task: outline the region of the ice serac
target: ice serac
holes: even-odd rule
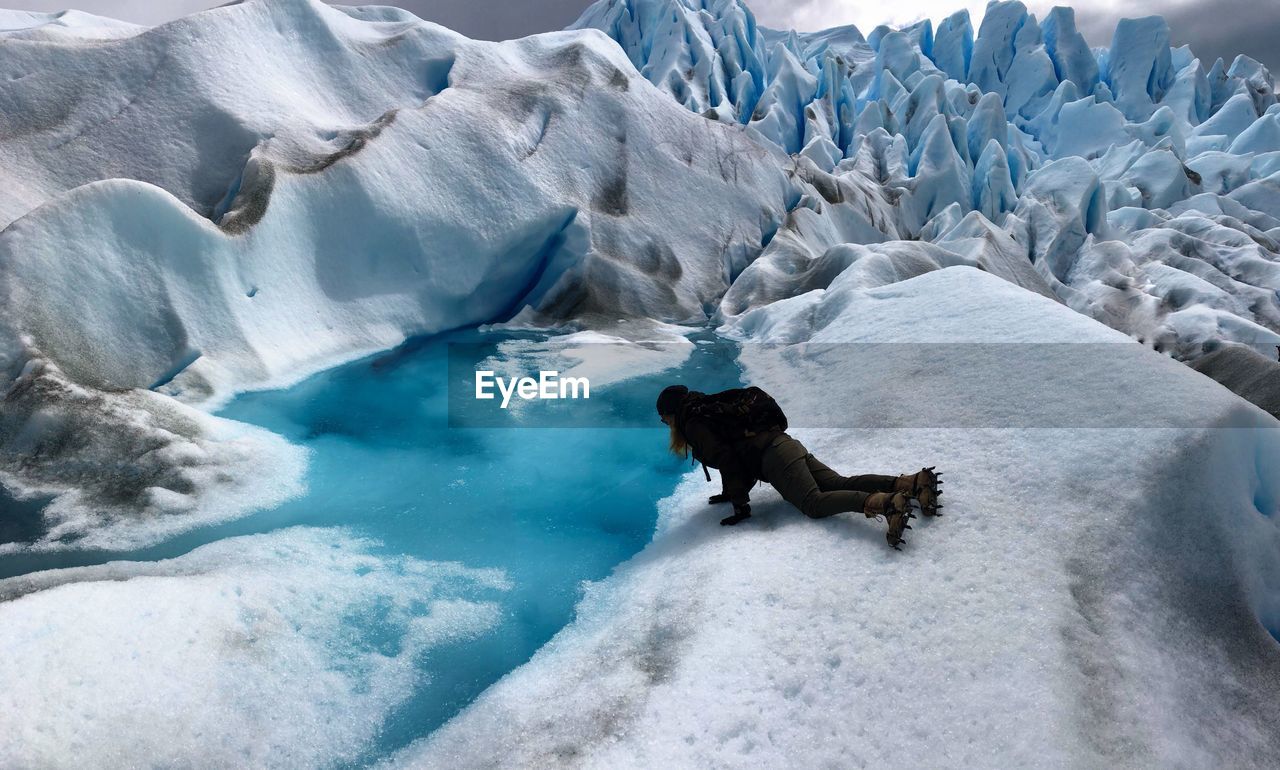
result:
[[[1054,65],[1055,73],[1059,81],[1074,83],[1080,93],[1091,94],[1099,80],[1098,63],[1083,36],[1077,29],[1074,8],[1057,6],[1050,10],[1041,25],[1045,48]]]
[[[1002,224],[1007,210],[1015,204],[1018,195],[1012,181],[1006,154],[1000,144],[992,137],[980,155],[973,174],[972,208],[994,223]]]
[[[746,124],[765,87],[765,70],[769,60],[763,54],[760,36],[751,9],[735,0],[716,2],[713,16],[700,3],[689,0],[604,0],[591,5],[570,28],[575,29],[599,28],[618,41],[634,66],[645,77],[694,112],[712,111],[730,120]]]
[[[749,124],[764,136],[790,153],[798,153],[802,147],[806,132],[805,109],[817,91],[817,79],[805,69],[801,63],[786,46],[779,44],[775,48],[770,71],[771,81],[755,108]]]
[[[961,10],[940,23],[934,37],[933,52],[933,62],[950,78],[957,81],[965,81],[972,57],[974,44],[972,22],[968,10]]]
[[[1076,158],[1066,158],[1047,165],[1029,181],[1014,215],[1026,228],[1022,240],[1026,245],[1034,262],[1044,267],[1045,276],[1061,280],[1069,273],[1075,256],[1090,236],[1101,235],[1106,224],[1102,190],[1097,175],[1086,161]]]
[[[1034,18],[1030,16],[1018,31],[1014,43],[1016,52],[1006,84],[1005,107],[1008,114],[1012,117],[1020,116],[1026,118],[1037,114],[1059,83],[1054,66],[1042,43],[1042,33]]]
[[[1141,121],[1149,117],[1155,105],[1161,102],[1172,82],[1171,61],[1168,26],[1161,16],[1149,16],[1138,19],[1122,19],[1117,25],[1109,52],[1104,59],[1103,80],[1108,84],[1118,106],[1130,120]]]
[[[1264,65],[1248,56],[1241,54],[1236,57],[1226,75],[1226,88],[1238,93],[1248,94],[1253,101],[1258,112],[1263,113],[1278,102],[1272,75]]]
[[[1280,503],[1280,443],[1273,419],[1204,377],[1061,305],[971,268],[956,267],[872,287],[849,272],[828,289],[780,301],[747,314],[726,331],[757,343],[807,341],[797,346],[746,345],[743,360],[748,380],[787,397],[799,437],[821,460],[849,473],[937,465],[948,472],[946,517],[917,523],[904,553],[885,550],[882,526],[858,517],[808,521],[767,488],[753,493],[753,522],[725,534],[706,509],[706,483],[693,472],[664,504],[653,542],[606,581],[588,587],[574,624],[440,731],[402,753],[395,766],[546,766],[571,761],[584,767],[727,766],[895,766],[920,762],[977,766],[1074,765],[1268,765],[1280,749],[1273,725],[1279,716],[1280,647],[1266,630],[1280,623],[1277,508]],[[983,361],[972,352],[1001,345],[1041,353],[1036,368],[1009,369],[1009,354],[990,354],[977,400],[951,397]],[[912,728],[909,742],[876,738],[905,730],[902,713],[934,715],[947,729]],[[1048,421],[1023,429],[1008,425],[1023,408]],[[907,350],[928,342],[916,364],[883,350]],[[931,397],[904,404],[904,388],[918,388]],[[924,422],[911,422],[909,410],[930,410]],[[848,409],[835,418],[832,399],[845,400]]]
[[[1198,126],[1194,132],[1197,137],[1213,143],[1200,145],[1206,149],[1227,150],[1236,139],[1254,124],[1258,117],[1252,99],[1246,94],[1239,94],[1232,97],[1210,118]]]
[[[917,232],[931,219],[954,202],[969,203],[970,172],[967,166],[959,154],[951,136],[945,116],[938,114],[929,123],[910,159],[912,177],[910,190],[899,199],[904,211],[903,215],[908,232]]]
[[[966,145],[968,156],[974,163],[981,157],[990,142],[995,141],[1003,149],[1008,145],[1008,125],[1004,116],[1002,103],[996,94],[987,93],[981,96],[966,122]]]
[[[1029,18],[1026,7],[1019,1],[994,2],[988,6],[975,41],[967,78],[984,92],[995,93],[1003,99],[1006,92],[1005,81],[1010,75],[1014,59],[1018,52],[1016,47],[1017,35]]]

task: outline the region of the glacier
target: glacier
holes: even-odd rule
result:
[[[396,8],[331,6],[312,0],[244,0],[149,29],[83,13],[0,12],[0,515],[1,765],[170,764],[421,767],[923,765],[1270,766],[1280,754],[1274,730],[1280,681],[1280,467],[1275,354],[1280,341],[1280,114],[1271,73],[1250,57],[1203,63],[1155,16],[1121,21],[1108,48],[1090,48],[1067,7],[1038,18],[1015,0],[900,29],[767,30],[741,0],[598,0],[567,30],[502,42],[474,41]],[[498,362],[529,364],[555,350],[599,383],[633,394],[668,379],[726,383],[697,362],[711,333],[735,346],[733,374],[778,394],[790,413],[823,415],[838,396],[882,410],[872,419],[801,420],[794,432],[834,467],[878,472],[936,463],[949,471],[948,517],[921,525],[907,554],[882,553],[879,532],[862,521],[807,522],[764,489],[750,528],[712,529],[701,472],[664,487],[675,471],[657,432],[611,423],[607,437],[515,438],[529,462],[479,442],[421,451],[439,435],[414,423],[437,396],[421,350],[471,332],[495,343]],[[556,505],[505,485],[539,476],[552,451],[568,452],[539,493],[567,497],[588,467],[634,463],[645,482],[613,513],[601,480],[580,553],[542,574],[486,527],[499,504],[448,490],[452,453],[488,457],[471,482],[520,498],[531,537],[560,528]],[[918,365],[914,380],[954,412],[904,416],[903,357],[863,358],[876,345],[959,346],[955,357]],[[971,373],[962,357],[984,345],[1024,345],[1047,356],[1032,371]],[[470,669],[466,652],[495,659],[450,701],[430,685]],[[500,568],[467,535],[515,554]],[[366,358],[392,349],[389,378]]]

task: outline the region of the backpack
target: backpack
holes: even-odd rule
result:
[[[726,442],[736,442],[768,431],[785,431],[788,426],[787,418],[777,402],[766,392],[755,386],[732,389],[712,394],[698,394],[684,410],[684,420],[701,419],[708,423],[717,437]]]

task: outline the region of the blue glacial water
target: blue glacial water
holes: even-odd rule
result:
[[[501,624],[480,638],[431,651],[422,661],[423,685],[390,719],[364,761],[374,760],[434,730],[504,674],[524,662],[572,618],[582,581],[597,580],[644,547],[652,535],[659,501],[690,466],[666,451],[666,428],[658,421],[652,404],[660,388],[676,380],[706,391],[739,385],[735,345],[710,337],[702,338],[684,365],[594,390],[591,402],[546,402],[502,418],[503,427],[462,427],[480,413],[458,407],[498,408],[462,397],[474,390],[472,366],[448,366],[450,344],[537,341],[536,336],[465,332],[407,343],[403,348],[326,371],[288,389],[241,395],[219,415],[265,427],[311,450],[305,496],[236,521],[190,533],[151,548],[129,553],[14,554],[0,559],[0,575],[121,559],[166,559],[224,537],[268,532],[290,526],[341,526],[381,542],[383,552],[504,570],[514,587],[482,598],[500,603]],[[30,535],[35,508],[25,506],[10,535]]]

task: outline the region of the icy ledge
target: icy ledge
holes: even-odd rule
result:
[[[307,452],[269,431],[209,415],[160,394],[138,389],[106,393],[77,384],[30,346],[27,364],[5,391],[0,406],[0,482],[20,498],[51,498],[42,511],[43,530],[33,543],[0,543],[0,553],[21,549],[48,550],[67,548],[122,550],[157,542],[195,527],[230,520],[256,508],[273,506],[302,492]]]
[[[1274,725],[1280,717],[1280,647],[1265,628],[1280,629],[1280,424],[1216,384],[1156,354],[1139,381],[1112,383],[1077,397],[1103,405],[1122,387],[1135,400],[1156,392],[1169,410],[1202,409],[1206,423],[1248,426],[1232,428],[901,430],[801,430],[799,435],[817,455],[843,470],[892,470],[937,463],[949,472],[947,517],[919,524],[905,553],[886,550],[881,527],[855,517],[807,521],[769,491],[756,491],[755,518],[731,531],[720,528],[705,503],[708,486],[693,473],[664,504],[653,543],[606,581],[589,586],[574,624],[442,730],[396,759],[405,767],[913,766],[1265,766],[1280,756]],[[1122,336],[1053,302],[971,269],[951,268],[880,289],[853,289],[807,300],[833,303],[826,333],[846,342],[922,340],[922,316],[949,325],[927,339],[978,342],[1126,342]],[[854,373],[765,353],[745,359],[747,378],[797,404],[825,397],[823,384]]]

